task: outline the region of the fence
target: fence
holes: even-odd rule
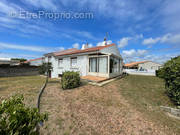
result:
[[[34,66],[9,66],[5,67],[0,67],[0,77],[10,77],[19,76],[23,76],[38,75],[39,73],[39,68]]]

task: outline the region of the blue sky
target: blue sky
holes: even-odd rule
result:
[[[125,62],[145,60],[150,60],[162,63],[167,60],[180,54],[180,0],[149,0],[151,1],[143,0],[92,0],[94,1],[86,0],[21,0],[17,1],[7,0],[0,0],[0,57],[23,57],[28,59],[40,57],[45,53],[53,51],[63,50],[74,47],[79,48],[88,41],[90,47],[100,45],[107,31],[108,33],[108,43],[116,43],[125,61]],[[92,17],[78,18],[60,18],[56,19],[53,17],[51,18],[44,15],[38,18],[25,16],[20,16],[20,13],[33,13],[39,16],[39,12],[56,14],[54,13],[67,13],[73,16],[78,13],[90,13]]]

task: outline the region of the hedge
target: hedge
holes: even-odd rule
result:
[[[157,71],[157,76],[164,79],[165,81],[165,85],[167,92],[167,93],[170,98],[176,105],[180,105],[180,56],[173,58],[165,63],[164,66],[164,67]]]
[[[63,90],[64,89],[70,89],[75,88],[80,86],[80,76],[78,72],[68,71],[67,71],[63,73],[62,76],[61,82]]]

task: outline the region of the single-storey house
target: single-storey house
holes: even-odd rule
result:
[[[68,71],[77,71],[79,72],[81,76],[88,76],[86,75],[93,76],[109,78],[115,77],[121,75],[123,71],[123,60],[118,48],[115,44],[107,44],[105,40],[102,46],[93,47],[89,49],[88,44],[82,46],[82,49],[70,49],[62,51],[44,54],[44,62],[49,62],[51,63],[53,68],[50,74],[50,77],[55,78],[57,78],[61,76],[63,72]]]
[[[22,63],[27,63],[31,66],[39,66],[43,64],[43,58],[35,58],[37,59],[32,59],[24,62]]]
[[[163,66],[160,64],[155,62],[149,61],[141,61],[139,62],[134,62],[125,64],[124,67],[126,69],[137,69],[139,71],[154,71],[159,69]]]

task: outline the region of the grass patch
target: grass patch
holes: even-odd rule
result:
[[[25,102],[27,105],[35,107],[36,103],[36,100],[40,89],[45,81],[45,79],[44,77],[36,76],[21,76],[16,77],[4,77],[0,78],[0,96],[1,94],[0,101],[1,101],[6,98],[7,98],[12,95],[17,94],[15,93],[23,94],[25,99]]]
[[[144,115],[157,123],[167,126],[175,131],[175,132],[180,133],[180,121],[169,117],[163,113],[162,112],[159,107],[161,105],[166,106],[175,107],[168,97],[165,93],[164,81],[161,79],[156,77],[144,76],[135,76],[131,75],[124,78],[118,83],[120,91],[122,94],[129,102],[135,109],[143,113]]]

